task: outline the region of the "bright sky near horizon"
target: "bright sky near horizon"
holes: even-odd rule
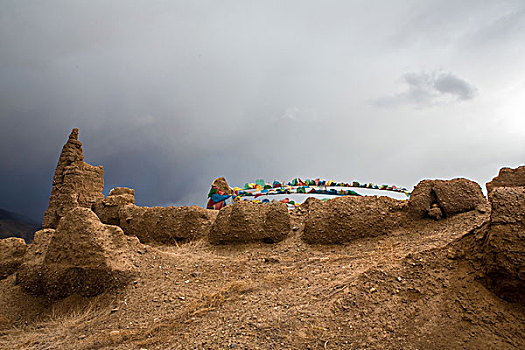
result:
[[[0,9],[0,207],[40,220],[47,205],[54,169],[61,148],[73,127],[79,127],[86,162],[105,167],[106,191],[115,186],[135,187],[137,202],[143,205],[204,205],[212,179],[223,175],[232,186],[260,179],[324,178],[345,181],[384,183],[412,188],[420,179],[466,177],[484,185],[504,166],[516,167],[525,163],[525,4],[524,0],[334,1],[226,1],[77,0],[49,1],[1,0]]]

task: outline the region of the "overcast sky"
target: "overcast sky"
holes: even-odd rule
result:
[[[0,0],[0,207],[41,220],[47,204],[58,155],[72,127],[79,127],[86,162],[105,167],[106,192],[117,185],[135,188],[138,205],[204,205],[212,179],[224,175],[232,187],[260,178],[289,180],[297,176],[393,184],[412,188],[420,179],[466,177],[483,184],[496,175],[500,167],[525,164],[525,1],[444,1],[424,1],[305,1],[197,1],[113,1],[48,1]]]

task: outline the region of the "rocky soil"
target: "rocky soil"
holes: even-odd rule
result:
[[[12,275],[0,282],[0,348],[45,349],[297,349],[521,349],[525,347],[525,310],[522,305],[505,301],[486,288],[474,265],[462,256],[462,248],[475,241],[476,231],[489,221],[489,214],[472,211],[439,221],[423,220],[409,230],[401,228],[385,236],[361,238],[343,245],[309,245],[300,238],[303,228],[303,212],[299,210],[292,215],[292,229],[288,238],[277,244],[256,243],[229,245],[212,245],[203,239],[180,246],[155,246],[139,245],[131,258],[135,268],[140,271],[127,287],[90,298],[73,295],[52,304],[45,298],[27,295]]]

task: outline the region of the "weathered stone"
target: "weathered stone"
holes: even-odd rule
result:
[[[485,247],[485,259],[484,263],[488,283],[497,295],[507,300],[525,304],[525,187],[496,187],[492,190],[490,198],[492,206],[491,221],[488,230],[488,237]]]
[[[28,291],[37,294],[43,294],[52,299],[62,298],[72,294],[79,294],[83,296],[94,296],[108,289],[122,286],[130,280],[134,273],[134,267],[131,261],[131,246],[138,244],[137,240],[125,236],[122,230],[116,226],[102,224],[96,215],[89,209],[80,207],[71,210],[62,218],[55,232],[44,239],[35,242],[40,250],[45,250],[43,258],[30,248],[31,252],[20,268],[17,281]],[[45,245],[47,239],[49,239],[46,250]]]
[[[325,202],[317,200],[311,201],[308,206],[308,214],[305,220],[302,238],[305,242],[312,244],[336,244],[345,243],[358,238],[378,236],[389,233],[400,226],[405,217],[404,210],[406,202],[387,197],[364,196],[360,197],[349,196],[335,198]]]
[[[218,213],[213,210],[208,210],[198,206],[182,207],[140,207],[133,205],[128,205],[121,208],[119,212],[120,221],[120,225],[126,234],[137,236],[142,243],[176,244],[176,242],[185,241],[189,241],[201,238],[207,235],[214,220]]]
[[[127,194],[118,194],[116,195],[111,195],[105,198],[103,202],[105,206],[123,206],[129,204],[135,204],[135,199],[133,195]]]
[[[22,238],[8,237],[10,238],[0,239],[0,279],[3,279],[15,272],[22,262],[22,259],[26,251],[27,247],[24,240]]]
[[[126,205],[135,203],[134,193],[134,189],[122,188],[118,188],[111,191],[108,197],[98,200],[93,206],[93,210],[97,215],[103,223],[113,225],[120,225],[119,210]]]
[[[135,191],[135,190],[131,188],[121,187],[117,187],[115,188],[114,188],[110,191],[109,196],[122,195],[131,195],[134,199]]]
[[[446,180],[436,180],[433,184],[433,189],[437,198],[437,203],[442,210],[445,216],[449,216],[458,213],[475,210],[477,206],[486,202],[486,200],[479,185],[475,182],[467,179],[457,178],[458,179]]]
[[[45,214],[43,224],[43,228],[56,228],[60,219],[70,210],[77,207],[91,208],[96,202],[104,197],[102,193],[104,187],[103,170],[102,166],[91,166],[83,161],[82,143],[78,139],[78,128],[73,130],[62,150],[56,169],[53,181],[53,185],[48,208]]]
[[[491,198],[491,204],[492,208],[491,217],[491,222],[494,224],[506,224],[521,223],[525,222],[525,187],[497,187],[492,191]]]
[[[433,186],[433,180],[421,180],[415,187],[411,193],[408,203],[407,209],[409,214],[413,217],[418,218],[423,218],[427,216],[428,210],[432,208],[432,204],[437,203],[437,199],[435,193],[432,188]]]
[[[439,220],[441,219],[443,215],[442,211],[437,204],[433,204],[432,208],[428,210],[428,215],[429,217],[434,219],[435,220]]]
[[[299,209],[302,211],[303,211],[307,212],[313,202],[318,203],[323,202],[323,201],[315,197],[309,197],[295,210]]]
[[[525,305],[525,225],[509,224],[495,224],[490,226],[487,242],[485,248],[485,264],[487,280],[490,288],[498,295],[507,300],[520,303]]]
[[[258,204],[246,201],[241,201],[229,206],[222,208],[213,224],[209,234],[209,241],[214,244],[235,243],[241,243],[261,241],[269,243],[273,243],[281,241],[287,237],[290,231],[290,216],[286,205],[282,203],[266,204]]]
[[[412,217],[419,218],[427,217],[434,203],[441,209],[444,216],[448,216],[459,213],[474,210],[480,205],[485,204],[486,200],[478,184],[470,180],[461,178],[449,180],[422,180],[413,190],[408,203],[408,212]]]
[[[495,188],[500,187],[514,187],[525,186],[525,166],[521,166],[514,169],[506,167],[500,169],[498,176],[494,178],[486,184],[487,192],[490,198],[491,193]]]
[[[45,255],[48,249],[51,240],[55,232],[55,229],[43,229],[36,232],[32,242],[29,246],[17,273],[17,282],[22,285],[25,290],[32,294],[39,295],[44,294],[43,275],[43,270]]]

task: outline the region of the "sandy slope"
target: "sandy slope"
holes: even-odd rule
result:
[[[216,246],[200,241],[177,247],[142,247],[134,263],[140,268],[140,276],[125,289],[90,299],[71,297],[51,305],[38,298],[27,296],[14,283],[14,275],[0,282],[0,348],[6,349],[329,349],[525,349],[525,311],[523,307],[500,299],[490,292],[477,279],[476,269],[455,253],[464,241],[473,239],[473,229],[482,225],[489,216],[475,211],[458,215],[438,222],[424,220],[408,229],[401,229],[387,236],[358,240],[346,245],[311,246],[299,239],[302,229],[298,210],[293,217],[299,229],[282,243]]]

